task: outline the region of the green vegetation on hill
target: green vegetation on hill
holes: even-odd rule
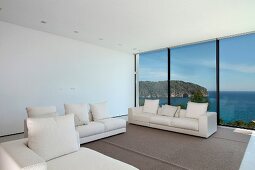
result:
[[[194,93],[199,92],[203,97],[207,97],[208,95],[207,89],[203,87],[196,84],[182,81],[172,80],[170,82],[170,93],[171,97],[191,97]],[[168,96],[168,82],[166,81],[160,81],[156,82],[148,81],[140,81],[139,84],[139,93],[140,97],[145,98],[167,98]]]
[[[220,124],[223,125],[231,126],[236,127],[251,129],[255,129],[255,123],[251,121],[252,122],[245,122],[241,120],[239,120],[231,122],[224,122],[224,120],[220,119]]]

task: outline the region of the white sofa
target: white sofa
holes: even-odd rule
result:
[[[80,138],[80,143],[82,144],[93,141],[103,138],[119,134],[126,132],[126,120],[119,118],[110,118],[94,121],[92,117],[92,114],[89,110],[89,123],[86,125],[78,126],[77,125],[76,130],[79,134]],[[45,117],[44,114],[48,116],[48,115],[53,113],[57,114],[56,111],[56,107],[52,106],[48,106],[50,107],[28,107],[27,110],[27,114],[30,118],[32,114],[36,118],[39,112],[40,117]],[[28,138],[27,128],[27,124],[25,119],[24,124],[24,136]]]
[[[29,148],[27,146],[28,138],[12,141],[0,144],[0,170],[82,170],[86,169],[91,170],[102,170],[106,169],[111,170],[137,170],[137,168],[122,162],[114,159],[92,150],[87,148],[80,148],[78,151],[62,156],[56,158],[48,161],[46,161]]]
[[[96,121],[92,121],[90,118],[90,121],[88,125],[77,126],[76,129],[77,132],[79,132],[80,138],[80,143],[82,144],[93,141],[103,138],[119,134],[126,132],[126,120],[119,118],[110,118],[101,120]]]
[[[181,109],[180,112],[181,117],[173,117],[158,115],[159,114],[145,113],[143,111],[143,107],[132,107],[134,108],[129,108],[128,113],[128,122],[132,124],[134,124],[160,129],[176,132],[192,135],[198,136],[202,137],[207,138],[217,131],[217,114],[214,112],[208,112],[197,119],[191,118],[186,117],[186,110]]]
[[[126,131],[126,120],[119,118],[110,118],[106,119],[98,121],[90,121],[89,124],[76,127],[76,131],[79,133],[80,139],[80,143],[82,144],[86,143],[100,139],[123,133],[127,132]],[[27,130],[26,119],[24,122],[24,136],[27,137]]]

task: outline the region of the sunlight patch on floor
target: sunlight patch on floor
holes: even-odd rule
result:
[[[235,133],[240,133],[246,135],[253,135],[253,134],[255,131],[253,130],[244,129],[238,128],[236,128],[232,131]]]

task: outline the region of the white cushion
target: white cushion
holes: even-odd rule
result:
[[[155,116],[151,117],[150,122],[150,123],[157,124],[161,125],[170,126],[171,122],[173,118],[171,117],[169,117],[157,115],[158,116]]]
[[[90,107],[92,114],[94,120],[99,120],[113,117],[109,114],[108,113],[107,106],[107,102],[100,102],[102,103],[90,104]]]
[[[78,131],[81,138],[84,137],[90,136],[98,134],[103,133],[105,128],[104,124],[99,122],[90,122],[89,124],[81,126],[77,126],[76,129]]]
[[[174,116],[175,117],[181,117],[181,113],[182,115],[181,111],[181,109],[182,111],[181,106],[177,106],[178,108]]]
[[[181,118],[186,117],[186,110],[184,109],[180,109],[179,114],[180,119]]]
[[[181,117],[179,118],[184,117],[186,117],[186,110],[185,109],[181,109],[181,107],[179,107],[174,117]]]
[[[198,119],[186,118],[176,118],[174,117],[171,122],[170,126],[178,128],[193,130],[198,130]]]
[[[151,117],[155,116],[155,114],[149,113],[140,113],[138,114],[134,114],[133,116],[133,120],[138,121],[149,123],[151,118]]]
[[[202,115],[206,114],[208,106],[208,103],[200,103],[188,102],[186,113],[186,117],[192,118],[196,118],[197,119]]]
[[[107,118],[109,119],[97,120],[100,122],[104,124],[105,126],[105,131],[109,131],[118,129],[122,128],[126,128],[126,121],[124,119],[116,118]]]
[[[28,147],[40,156],[47,161],[54,158],[76,151],[79,149],[74,123],[74,114],[69,114],[71,115],[62,116],[51,118],[27,118],[28,134]]]
[[[34,115],[31,114],[29,118],[43,118],[56,117],[58,115],[55,111],[54,113],[50,113],[40,114],[32,114]]]
[[[157,113],[160,115],[174,117],[179,107],[179,106],[164,105],[162,105],[162,107],[160,111],[160,112]]]
[[[158,107],[158,109],[157,114],[160,115],[162,111],[162,107]]]
[[[49,106],[45,107],[27,107],[26,109],[28,118],[43,117],[53,117],[57,115],[56,111],[56,107],[54,106]]]
[[[89,116],[89,120],[90,122],[93,121],[93,117],[91,111],[88,112]]]
[[[75,127],[76,126],[80,126],[86,124],[90,123],[89,122],[89,109],[87,104],[64,104],[65,112],[66,116],[68,114],[74,114]]]
[[[151,100],[145,99],[144,107],[143,108],[143,112],[146,113],[151,113],[156,114],[158,110],[159,104],[159,100]]]
[[[77,152],[75,152],[52,160],[47,162],[47,170],[97,170],[139,170],[132,166],[117,160],[104,155],[100,153],[87,148],[82,148]]]

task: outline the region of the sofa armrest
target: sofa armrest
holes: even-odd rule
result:
[[[136,114],[142,113],[143,111],[143,107],[131,107],[133,108],[128,108],[128,122],[132,123],[133,119],[133,115]]]
[[[213,134],[213,133],[217,131],[217,113],[215,112],[206,112],[208,113],[204,115],[199,117],[199,133],[203,136],[201,137],[205,137],[207,138]]]
[[[47,163],[38,155],[30,149],[27,146],[27,138],[26,138],[24,139],[23,139],[7,142],[0,144],[0,169],[3,170],[34,170],[32,169],[41,170],[47,170]]]

